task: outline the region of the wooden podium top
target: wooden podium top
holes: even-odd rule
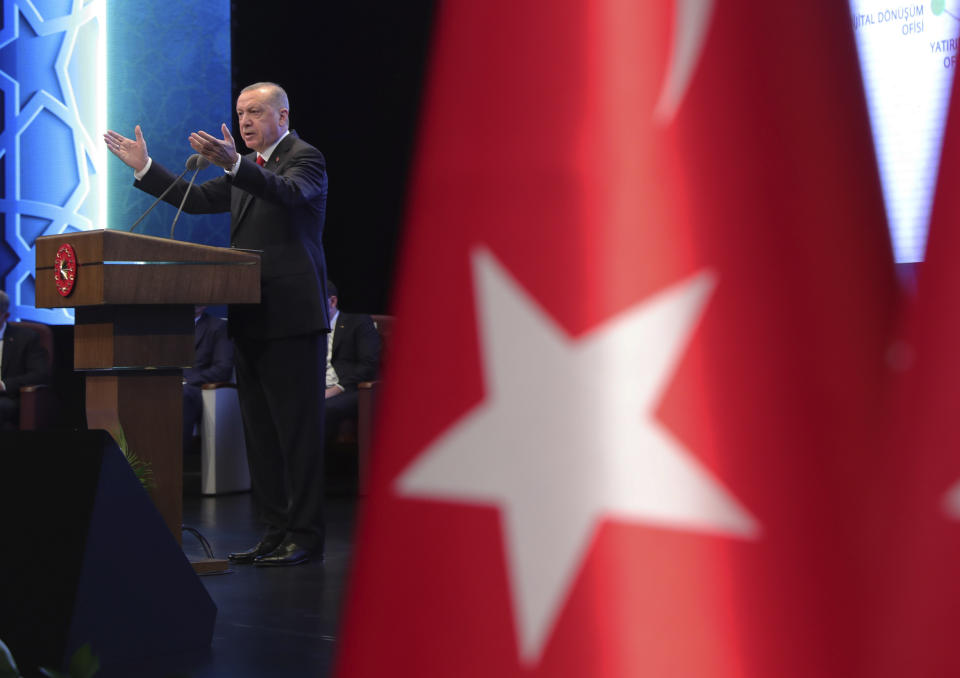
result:
[[[36,238],[36,308],[145,304],[195,304],[260,303],[260,255],[252,252],[209,246],[114,230],[103,229]]]

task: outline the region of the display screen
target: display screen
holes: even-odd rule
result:
[[[960,32],[960,0],[934,0],[921,3],[896,3],[889,0],[850,0],[856,38],[896,262],[903,263],[923,261],[926,244],[928,225],[937,178],[944,128],[952,83],[957,64],[957,39]]]

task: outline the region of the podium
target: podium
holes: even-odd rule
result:
[[[133,453],[152,466],[155,485],[150,494],[170,530],[180,544],[182,517],[182,369],[194,363],[194,305],[260,303],[260,254],[111,230],[95,230],[36,238],[36,307],[41,308],[75,307],[75,348],[74,369],[84,373],[87,424],[90,429],[103,428],[115,435],[121,428]]]

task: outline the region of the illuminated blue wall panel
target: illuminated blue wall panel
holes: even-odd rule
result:
[[[199,2],[158,3],[154,0],[125,0],[108,3],[108,124],[111,129],[132,138],[136,124],[141,124],[151,157],[178,174],[186,158],[193,153],[187,140],[190,133],[199,129],[218,134],[221,123],[231,124],[230,21],[230,2],[226,0],[206,0]],[[133,172],[114,157],[108,165],[110,227],[127,228],[148,208],[153,199],[132,187]],[[178,222],[176,239],[222,246],[229,244],[229,215],[183,215]],[[137,232],[167,237],[177,208],[162,203],[137,228]],[[218,168],[212,167],[199,173],[198,182],[217,176]]]
[[[0,210],[3,216],[3,245],[0,249],[0,283],[12,298],[14,316],[53,322],[68,322],[71,316],[64,311],[34,310],[34,242],[37,236],[93,228],[103,220],[102,179],[105,169],[99,126],[103,124],[104,84],[99,81],[105,0],[43,0],[34,2],[3,0],[3,22],[0,31],[0,91],[2,95],[3,118],[0,133]]]
[[[187,143],[188,133],[197,129],[218,130],[221,122],[229,122],[232,107],[230,73],[230,4],[228,0],[161,3],[133,0],[3,0],[0,30],[0,226],[0,286],[11,295],[14,316],[54,323],[72,322],[72,312],[34,308],[34,242],[37,236],[106,227],[126,229],[149,204],[150,198],[132,188],[132,172],[105,151],[101,134],[108,127],[132,136],[135,123],[143,126],[153,159],[175,170],[192,151]],[[183,216],[178,224],[177,239],[220,245],[228,243],[228,216]],[[175,209],[163,204],[137,230],[152,235],[167,235]],[[200,173],[199,181],[215,176],[216,168]]]

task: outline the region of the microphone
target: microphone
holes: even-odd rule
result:
[[[187,188],[184,194],[170,229],[170,238],[174,239],[174,232],[176,224],[182,211],[189,193],[200,170],[204,169],[210,165],[210,161],[199,154],[193,154],[187,159],[185,172],[193,169],[194,171]]]
[[[186,170],[202,170],[208,167],[211,163],[211,161],[199,154],[193,154],[186,160]]]

